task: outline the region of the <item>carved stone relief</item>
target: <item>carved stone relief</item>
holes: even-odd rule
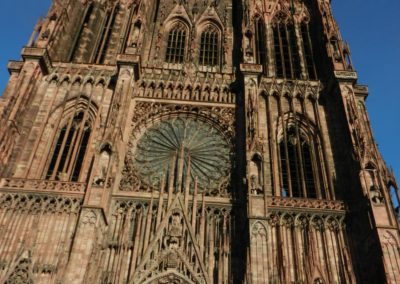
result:
[[[234,109],[228,108],[206,107],[193,107],[164,104],[154,104],[146,102],[137,102],[134,116],[132,120],[133,124],[132,134],[123,172],[123,177],[120,183],[120,189],[126,191],[148,191],[152,188],[159,189],[162,178],[167,179],[168,169],[178,167],[178,158],[182,156],[183,162],[181,171],[183,176],[190,171],[192,191],[196,179],[199,188],[206,189],[209,195],[226,195],[230,181],[229,177],[232,159],[232,136],[234,132]]]

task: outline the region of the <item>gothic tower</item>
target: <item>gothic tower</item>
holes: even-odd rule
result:
[[[369,87],[358,84],[348,45],[342,40],[328,0],[55,0],[45,18],[38,23],[22,54],[22,60],[9,62],[10,79],[0,103],[0,283],[122,283],[126,284],[199,283],[305,283],[400,283],[399,227],[394,208],[400,199],[397,184],[381,157],[373,138],[365,105]]]

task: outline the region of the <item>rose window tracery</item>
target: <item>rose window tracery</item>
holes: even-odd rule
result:
[[[134,156],[134,167],[143,182],[152,187],[157,188],[162,180],[168,181],[171,174],[174,175],[174,180],[181,179],[183,184],[189,175],[190,188],[192,192],[196,183],[199,191],[206,190],[216,190],[226,183],[229,177],[230,169],[230,161],[231,153],[229,145],[225,139],[216,128],[205,122],[189,118],[177,118],[159,122],[148,128],[138,142]]]

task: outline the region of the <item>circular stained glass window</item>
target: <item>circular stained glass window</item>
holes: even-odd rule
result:
[[[209,190],[218,189],[227,178],[230,172],[230,149],[228,144],[219,131],[207,123],[189,118],[178,118],[169,120],[158,122],[146,130],[137,145],[134,157],[135,168],[144,183],[153,187],[157,187],[160,183],[163,175],[166,181],[172,174],[175,180],[180,178],[178,176],[180,172],[182,181],[187,181],[187,176],[189,176],[192,191],[196,179],[199,190]]]

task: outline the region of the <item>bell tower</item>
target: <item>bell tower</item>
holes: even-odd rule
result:
[[[369,87],[359,84],[348,47],[341,37],[328,0],[59,0],[53,1],[47,16],[38,23],[22,54],[22,60],[9,62],[10,80],[0,102],[0,231],[0,283],[152,283],[397,283],[399,279],[399,227],[394,208],[399,196],[397,184],[380,155],[373,138],[365,105]]]
[[[249,283],[378,283],[396,283],[398,267],[392,260],[400,258],[394,247],[398,247],[398,225],[391,196],[398,198],[397,187],[392,174],[385,165],[373,140],[365,105],[369,87],[357,84],[357,74],[352,65],[349,48],[342,39],[331,10],[330,1],[246,1],[243,7],[243,61],[240,68],[243,78],[243,91],[246,133],[246,179],[247,183],[250,245],[248,257],[250,268],[247,272]],[[365,259],[377,260],[374,264]]]

